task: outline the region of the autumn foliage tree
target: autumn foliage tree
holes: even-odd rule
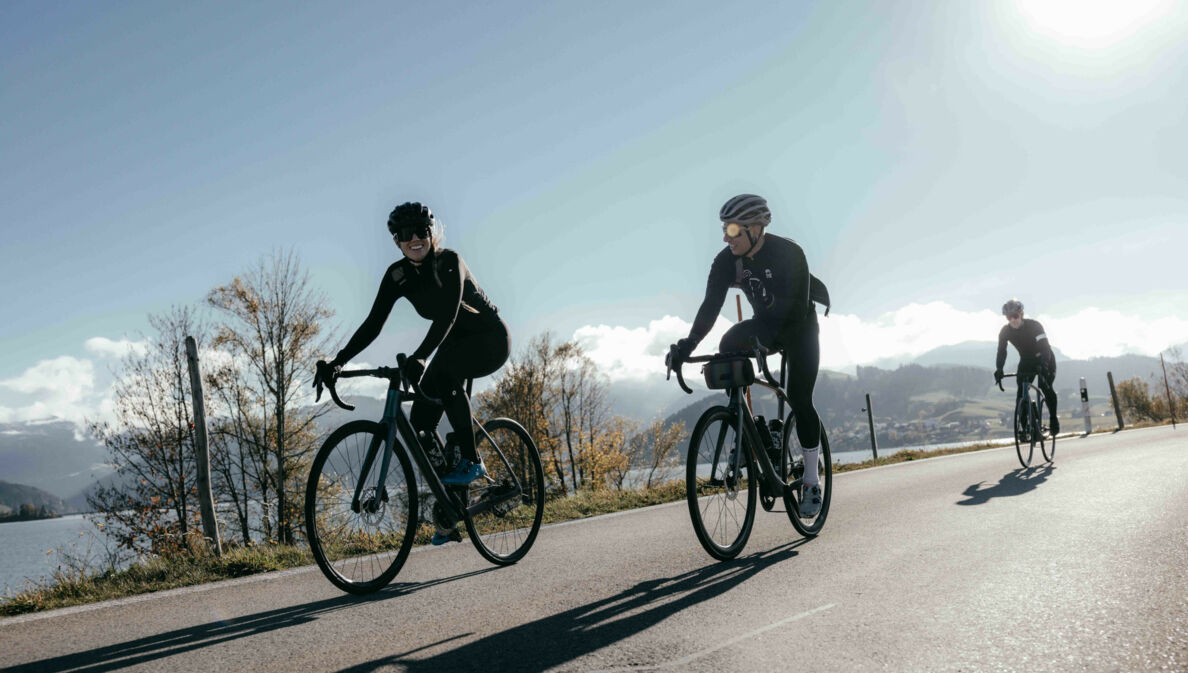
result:
[[[623,488],[632,469],[648,469],[648,485],[660,466],[670,464],[675,432],[683,436],[683,428],[674,431],[658,420],[641,433],[639,424],[610,412],[607,379],[576,342],[558,342],[547,331],[533,339],[498,375],[492,387],[476,396],[475,405],[480,419],[507,415],[523,424],[539,447],[549,488],[556,493],[572,493],[582,489]]]
[[[1155,422],[1161,422],[1170,418],[1168,399],[1161,390],[1152,390],[1150,384],[1140,378],[1136,377],[1131,379],[1119,382],[1116,387],[1119,404],[1125,418],[1132,422],[1150,421]]]
[[[319,354],[327,349],[328,338],[323,325],[333,314],[322,294],[314,290],[294,253],[278,251],[260,260],[253,268],[209,292],[207,302],[224,316],[212,344],[230,353],[233,370],[224,374],[218,385],[235,387],[219,394],[233,406],[238,405],[239,422],[225,427],[237,448],[252,452],[248,462],[266,456],[267,464],[258,466],[271,499],[265,498],[264,504],[272,510],[275,526],[269,526],[269,536],[282,543],[293,544],[300,519],[302,483],[319,435],[314,422],[319,413],[300,406],[308,398],[307,384]]]

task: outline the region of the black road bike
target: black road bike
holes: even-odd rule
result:
[[[1033,382],[1033,373],[1024,380],[1018,381],[1021,392],[1018,397],[1014,412],[1014,439],[1019,461],[1024,468],[1030,467],[1037,443],[1046,462],[1054,463],[1056,436],[1050,431],[1051,419],[1042,390]],[[1002,378],[1017,377],[1017,374],[1007,374]],[[1000,390],[1006,390],[999,381]]]
[[[378,421],[356,420],[344,424],[329,435],[313,461],[306,488],[305,519],[308,541],[317,564],[332,584],[349,593],[366,594],[386,586],[398,573],[411,550],[420,520],[430,518],[441,528],[451,528],[462,520],[475,549],[488,561],[501,565],[516,563],[531,549],[541,525],[545,495],[543,469],[537,448],[526,430],[513,419],[499,418],[482,423],[475,420],[477,451],[489,474],[464,486],[444,485],[438,471],[446,471],[445,447],[437,433],[432,433],[433,446],[423,448],[401,405],[420,397],[436,403],[400,374],[405,355],[397,355],[398,368],[341,371],[338,378],[373,377],[388,379],[389,385],[383,417]],[[430,517],[422,517],[417,477],[411,459],[433,498]],[[355,409],[340,400],[332,383],[326,386],[334,402],[345,410]]]
[[[747,386],[758,385],[772,390],[778,398],[778,416],[783,416],[785,406],[792,407],[783,390],[787,369],[786,355],[782,355],[779,382],[772,376],[765,358],[770,352],[756,341],[754,351],[691,357],[669,365],[668,374],[675,372],[680,386],[687,394],[693,392],[684,382],[681,366],[684,362],[705,363],[703,370],[708,388],[724,390],[729,398],[728,404],[710,407],[698,420],[690,438],[686,468],[686,486],[689,511],[697,538],[708,553],[716,559],[727,560],[736,557],[746,544],[752,529],[758,500],[771,512],[777,499],[782,499],[791,524],[802,535],[813,538],[821,531],[829,511],[832,487],[831,455],[825,428],[821,428],[818,461],[819,484],[822,491],[822,507],[813,518],[799,518],[799,503],[804,467],[803,453],[796,439],[794,414],[790,413],[783,423],[778,417],[769,422],[752,414],[744,399]],[[764,378],[757,380],[751,358],[758,362]]]

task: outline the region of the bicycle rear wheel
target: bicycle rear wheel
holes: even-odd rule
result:
[[[690,438],[686,476],[687,501],[694,530],[700,543],[712,557],[721,560],[733,559],[744,547],[752,529],[756,510],[757,490],[753,484],[753,465],[749,462],[745,436],[736,444],[737,417],[729,408],[716,406],[706,411],[699,419]],[[736,457],[735,450],[743,452]]]
[[[822,491],[822,505],[818,513],[812,518],[802,519],[799,515],[799,489],[784,494],[784,501],[787,514],[793,526],[802,536],[813,537],[819,534],[824,525],[830,507],[832,487],[832,463],[830,449],[826,431],[822,426],[820,433],[820,441],[818,455],[818,469],[819,485]],[[782,465],[789,465],[781,476],[786,483],[803,477],[804,469],[803,450],[794,431],[795,419],[791,413],[785,425],[784,448],[783,453],[786,457],[781,460]]]
[[[1034,447],[1034,439],[1032,435],[1028,409],[1029,400],[1028,396],[1022,396],[1017,401],[1014,414],[1014,438],[1018,458],[1023,468],[1030,468]]]
[[[464,520],[469,535],[477,551],[487,560],[498,565],[509,565],[521,559],[533,544],[540,529],[544,506],[544,474],[538,450],[527,431],[515,421],[504,417],[486,422],[483,427],[494,441],[494,446],[483,433],[477,433],[476,449],[488,472],[488,477],[474,481],[468,486]],[[508,497],[517,487],[521,488],[518,496]],[[471,513],[476,506],[489,508]]]
[[[381,423],[359,420],[345,424],[330,435],[315,457],[307,483],[305,508],[307,537],[315,560],[329,581],[344,591],[355,594],[367,594],[386,586],[400,570],[411,548],[418,519],[416,480],[405,451],[398,447],[385,447],[386,429]],[[384,452],[396,449],[382,484],[379,479]],[[361,477],[364,481],[358,508],[351,506]],[[368,473],[363,476],[363,464],[369,451],[375,456]]]

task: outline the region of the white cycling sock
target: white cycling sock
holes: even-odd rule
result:
[[[817,484],[819,480],[818,469],[818,463],[819,447],[803,448],[804,463],[805,469],[804,468],[803,480],[805,484],[810,485]]]

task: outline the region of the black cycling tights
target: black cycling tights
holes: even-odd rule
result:
[[[731,327],[722,338],[719,347],[720,352],[752,350],[755,336],[768,349],[778,348],[783,351],[788,360],[786,391],[795,414],[798,439],[802,447],[810,449],[817,447],[820,442],[820,419],[813,405],[812,397],[819,368],[819,326],[814,322],[807,323],[788,335],[785,344],[776,339],[774,330],[755,319],[748,319]]]
[[[1040,375],[1036,369],[1025,366],[1020,366],[1015,377],[1018,384],[1016,402],[1023,396],[1023,387],[1034,378],[1037,386],[1042,392],[1051,417],[1055,418],[1057,414],[1057,394],[1052,386],[1055,376],[1055,372],[1048,369],[1043,369],[1044,375]]]
[[[444,411],[453,429],[463,457],[478,463],[469,400],[463,387],[463,380],[488,375],[499,369],[507,361],[510,351],[510,340],[506,325],[500,321],[497,329],[463,335],[450,334],[441,345],[427,367],[421,383],[422,390],[428,395],[442,400]],[[441,419],[443,407],[418,398],[413,404],[409,420],[416,430],[428,433],[435,431]]]

